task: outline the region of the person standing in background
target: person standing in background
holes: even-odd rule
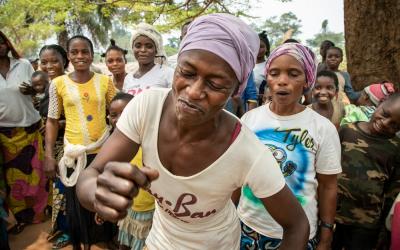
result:
[[[31,76],[34,71],[30,63],[26,60],[21,58],[7,37],[0,30],[0,143],[4,161],[3,163],[7,186],[9,191],[7,195],[7,204],[19,223],[14,228],[13,232],[17,233],[23,230],[25,224],[42,222],[44,218],[44,210],[47,204],[48,194],[46,187],[47,180],[44,173],[43,166],[43,159],[44,155],[43,146],[43,138],[39,131],[42,126],[41,119],[38,111],[34,107],[31,96],[32,92],[29,84]],[[8,55],[11,51],[11,57]]]

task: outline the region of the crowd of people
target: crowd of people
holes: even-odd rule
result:
[[[102,242],[109,249],[242,249],[332,249],[337,250],[400,249],[400,94],[394,84],[383,79],[378,83],[371,83],[359,92],[352,88],[350,73],[339,70],[344,52],[328,39],[321,44],[321,63],[310,48],[293,39],[288,40],[271,50],[267,32],[256,33],[239,18],[226,14],[209,14],[197,18],[182,25],[179,52],[170,58],[166,58],[161,34],[151,25],[142,23],[134,27],[130,45],[139,67],[132,72],[126,70],[127,50],[118,46],[114,39],[102,56],[111,75],[94,72],[92,67],[94,52],[93,42],[84,35],[75,35],[68,40],[66,49],[56,44],[46,45],[39,51],[36,72],[29,62],[21,57],[5,33],[0,33],[0,249],[9,249],[8,234],[20,234],[28,224],[43,222],[51,216],[51,225],[47,239],[55,250],[72,244],[73,249],[91,249],[92,245]]]

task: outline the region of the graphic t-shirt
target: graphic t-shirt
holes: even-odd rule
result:
[[[317,213],[318,213],[316,196],[318,183],[316,177],[316,173],[325,174],[337,174],[341,172],[340,157],[341,155],[339,137],[336,129],[330,121],[309,108],[299,113],[288,116],[280,116],[273,113],[269,107],[270,102],[253,110],[251,110],[242,117],[242,122],[250,128],[264,145],[271,150],[285,178],[286,183],[294,194],[302,206],[308,218],[310,225],[310,239],[315,236],[317,225]],[[238,208],[238,213],[240,218],[245,224],[259,233],[274,238],[282,239],[283,235],[282,227],[269,215],[259,199],[255,197],[252,188],[248,186],[244,186]]]
[[[155,64],[151,70],[144,75],[139,78],[135,78],[133,73],[128,74],[125,78],[123,87],[123,91],[132,95],[136,95],[144,90],[152,87],[165,88],[170,88],[172,84],[173,77],[174,71],[173,69],[165,65]]]
[[[153,225],[145,244],[150,250],[159,249],[167,250],[188,249],[240,249],[240,226],[235,207],[231,200],[232,192],[244,185],[251,187],[255,196],[262,198],[268,197],[280,191],[285,186],[285,181],[271,152],[263,145],[259,141],[249,129],[243,126],[237,137],[223,154],[207,168],[196,174],[187,177],[174,175],[163,166],[159,158],[157,140],[158,136],[160,119],[165,100],[171,90],[154,88],[146,91],[134,98],[127,106],[123,112],[117,124],[117,128],[130,139],[141,145],[142,149],[143,164],[159,171],[159,178],[151,183],[150,191],[156,199],[156,207],[153,220]]]

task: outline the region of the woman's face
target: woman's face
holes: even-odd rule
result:
[[[155,43],[151,39],[146,36],[138,36],[133,43],[133,52],[134,56],[140,65],[142,65],[154,63],[154,59],[157,53]]]
[[[175,71],[173,88],[175,109],[178,120],[187,124],[201,124],[214,118],[224,107],[228,99],[239,86],[239,82],[233,70],[225,60],[210,52],[203,50],[190,50],[182,53],[178,59],[178,64]]]
[[[109,51],[108,51],[106,55],[106,67],[107,65],[109,71],[114,75],[124,74],[125,72],[125,67],[126,61],[125,63],[124,55],[121,51],[113,49]]]
[[[264,42],[260,39],[260,46],[259,51],[257,57],[258,58],[264,58],[266,53],[266,46]]]
[[[73,39],[70,43],[68,50],[68,58],[72,64],[76,72],[77,71],[89,71],[90,69],[90,65],[92,64],[93,60],[93,55],[89,44],[86,40],[80,39]]]
[[[270,65],[267,77],[267,80],[272,98],[272,102],[276,105],[296,105],[299,101],[303,93],[304,88],[307,86],[305,73],[300,63],[293,57],[289,55],[281,55],[272,61]]]
[[[312,92],[313,99],[317,102],[321,104],[326,104],[330,102],[336,96],[337,90],[334,80],[330,77],[325,76],[321,76],[319,77],[318,77]]]
[[[54,50],[50,49],[51,50],[44,50],[40,55],[40,66],[41,70],[47,73],[50,79],[53,79],[59,76],[64,74],[64,63],[62,57],[59,53]]]
[[[372,116],[369,122],[369,127],[372,134],[385,136],[392,137],[400,130],[400,99],[390,101],[386,101],[380,104]]]

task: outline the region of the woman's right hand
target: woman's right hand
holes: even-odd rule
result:
[[[103,172],[97,177],[97,187],[95,193],[95,199],[93,203],[94,208],[98,215],[104,220],[115,222],[125,217],[133,199],[138,194],[139,188],[148,189],[150,188],[150,183],[158,178],[159,172],[148,167],[144,167],[140,169],[128,163],[118,162],[108,162],[105,167]]]
[[[44,167],[44,171],[46,176],[51,179],[55,178],[56,174],[57,161],[53,158],[55,157],[45,156]]]

